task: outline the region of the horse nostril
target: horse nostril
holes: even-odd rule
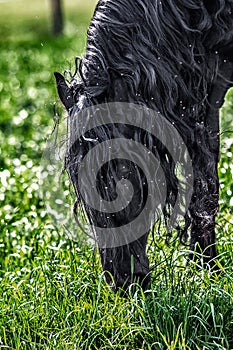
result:
[[[136,283],[140,285],[143,289],[144,290],[146,289],[150,282],[150,275],[149,273],[145,273],[142,272],[134,274],[133,279],[133,283]]]
[[[136,287],[137,285],[142,287],[143,290],[146,290],[147,287],[150,282],[150,274],[148,273],[139,272],[134,274],[130,277],[129,275],[125,275],[124,278],[119,278],[116,280],[114,286],[113,284],[110,286],[113,291],[115,292],[120,291],[124,293],[123,295],[129,291],[130,286],[134,285],[136,289]]]

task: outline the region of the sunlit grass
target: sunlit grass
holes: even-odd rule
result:
[[[80,240],[72,241],[64,230],[47,215],[39,189],[38,173],[42,153],[53,126],[53,103],[57,98],[52,71],[61,71],[73,65],[73,58],[84,51],[85,41],[85,31],[82,27],[91,14],[91,10],[80,19],[80,11],[77,15],[77,23],[82,23],[81,28],[71,20],[69,35],[55,39],[49,35],[49,26],[39,17],[37,24],[38,32],[31,27],[28,37],[28,21],[48,3],[21,0],[11,2],[11,6],[24,3],[26,22],[21,8],[9,15],[9,23],[17,22],[17,33],[15,27],[4,29],[5,36],[0,45],[0,201],[0,348],[17,349],[112,349],[120,350],[195,349],[233,349],[233,271],[232,198],[233,186],[232,173],[232,135],[233,93],[229,93],[223,112],[222,134],[222,157],[219,168],[221,187],[221,210],[217,229],[219,256],[218,265],[221,273],[217,275],[192,265],[186,267],[187,248],[173,245],[167,247],[163,239],[155,236],[156,242],[148,249],[153,271],[153,278],[151,288],[144,293],[139,289],[126,300],[112,293],[104,281],[98,255],[93,254],[93,249],[84,243],[80,232]],[[7,5],[0,3],[0,34],[6,22]],[[46,21],[49,8],[43,13]],[[18,12],[21,23],[15,17]],[[74,11],[75,5],[68,2]]]

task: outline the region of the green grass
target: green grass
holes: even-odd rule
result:
[[[35,0],[31,1],[23,0],[7,0],[0,3],[0,16],[1,20],[0,29],[0,37],[1,41],[8,45],[9,40],[13,42],[42,36],[48,37],[48,34],[51,27],[50,17],[51,11],[50,0]],[[94,6],[96,2],[95,0],[84,0],[86,1],[78,0],[75,1],[71,0],[65,0],[63,2],[65,6],[63,6],[66,23],[66,29],[65,27],[66,34],[77,34],[82,33],[92,14]]]
[[[53,128],[53,103],[57,98],[52,71],[61,71],[73,65],[73,58],[84,51],[86,27],[91,14],[79,0],[76,12],[73,1],[67,1],[66,14],[67,21],[66,36],[54,39],[49,35],[48,15],[39,1],[30,2],[21,0],[5,4],[0,3],[0,171],[1,178],[0,195],[1,204],[0,214],[0,348],[13,349],[125,349],[129,350],[186,349],[233,349],[233,237],[232,233],[233,223],[232,214],[233,196],[232,137],[233,91],[229,92],[227,100],[222,112],[222,156],[219,168],[221,187],[221,209],[217,231],[220,258],[218,263],[222,273],[216,276],[194,266],[185,267],[186,250],[176,246],[167,247],[162,239],[156,236],[157,244],[149,248],[149,255],[154,270],[152,288],[145,293],[139,290],[126,299],[112,293],[104,282],[98,257],[80,234],[80,240],[73,242],[61,227],[57,227],[45,211],[43,200],[40,194],[38,176],[40,161],[46,142]],[[33,16],[38,16],[36,22]]]

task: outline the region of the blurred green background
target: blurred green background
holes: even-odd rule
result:
[[[51,23],[51,0],[35,0],[31,1],[27,0],[0,0],[0,17],[1,21],[0,30],[0,35],[1,41],[7,41],[10,39],[14,41],[22,39],[35,39],[41,36],[48,36],[52,26]],[[65,35],[77,33],[82,29],[83,25],[85,29],[92,15],[95,5],[97,1],[93,0],[63,0],[62,3],[65,19]]]
[[[233,250],[233,220],[232,216],[233,198],[233,166],[232,162],[233,148],[233,90],[229,91],[225,104],[221,112],[221,161],[219,165],[221,188],[221,205],[217,229],[218,245],[221,256],[219,266],[222,272],[219,276],[212,276],[205,271],[185,269],[187,251],[178,249],[176,245],[168,247],[160,236],[156,238],[156,245],[152,244],[148,252],[154,272],[153,284],[147,298],[142,292],[126,300],[112,294],[104,282],[98,258],[86,241],[72,242],[60,227],[56,227],[45,211],[43,200],[40,194],[38,177],[40,161],[46,142],[54,127],[54,103],[57,99],[53,71],[74,70],[74,58],[85,51],[86,31],[95,6],[95,0],[63,0],[65,22],[64,35],[54,38],[51,33],[51,15],[50,2],[42,0],[0,0],[0,194],[0,348],[17,349],[194,349],[232,349],[233,319],[233,277],[232,272]],[[63,108],[57,107],[61,116]]]

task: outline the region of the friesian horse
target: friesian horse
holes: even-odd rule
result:
[[[233,0],[100,0],[97,5],[87,33],[87,42],[85,55],[78,63],[76,73],[69,83],[60,73],[55,73],[59,96],[69,115],[69,124],[68,139],[73,137],[75,125],[79,125],[79,113],[93,106],[118,102],[129,103],[156,111],[174,126],[186,145],[192,163],[193,181],[191,200],[183,216],[182,224],[172,228],[178,232],[181,240],[189,239],[191,250],[202,253],[204,264],[213,266],[217,254],[215,238],[216,215],[219,208],[219,182],[217,170],[219,158],[219,110],[223,104],[226,92],[232,86],[233,74]],[[130,204],[117,213],[111,214],[99,211],[92,206],[80,189],[80,177],[83,159],[97,144],[115,138],[124,138],[139,142],[155,154],[163,170],[166,181],[165,205],[161,210],[164,224],[160,229],[169,231],[166,224],[171,214],[177,195],[179,181],[176,166],[166,146],[142,129],[128,124],[118,124],[115,119],[113,122],[95,127],[68,144],[65,160],[65,165],[75,189],[77,200],[74,207],[74,211],[77,218],[79,204],[83,205],[90,223],[95,227],[107,228],[124,226],[137,217],[145,205],[148,194],[148,185],[144,169],[128,159],[112,159],[102,166],[95,181],[98,192],[105,201],[114,201],[119,193],[116,189],[118,181],[125,179],[133,185],[134,193]],[[149,229],[145,233],[142,226],[141,236],[119,246],[103,245],[99,246],[102,265],[107,281],[115,292],[120,288],[126,289],[137,280],[145,289],[150,281],[150,271],[146,248]],[[81,181],[93,176],[91,168],[93,159],[89,158],[89,169],[82,177]]]

